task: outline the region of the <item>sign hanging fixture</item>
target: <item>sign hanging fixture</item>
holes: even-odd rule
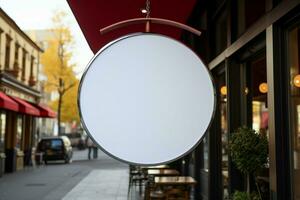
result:
[[[157,23],[179,27],[199,35],[199,31],[180,23],[169,20],[157,18],[150,18],[150,2],[147,1],[147,18],[138,18],[122,21],[100,30],[102,34],[117,28],[135,23],[146,23],[146,32],[126,35],[111,42],[98,51],[89,64],[81,80],[79,89],[78,102],[82,125],[89,135],[103,151],[115,158],[130,164],[151,165],[166,163],[178,159],[191,151],[201,141],[211,122],[215,108],[215,91],[209,71],[197,55],[183,44],[176,40],[160,34],[150,33],[150,23]]]

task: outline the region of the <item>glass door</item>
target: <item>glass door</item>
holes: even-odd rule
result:
[[[218,87],[220,95],[219,99],[218,100],[218,108],[220,112],[220,124],[221,144],[221,163],[222,175],[223,195],[223,199],[227,199],[229,198],[228,189],[228,185],[229,179],[228,174],[228,143],[227,114],[227,88],[225,78],[225,73],[222,73],[219,77],[218,83]]]
[[[291,147],[291,152],[292,170],[293,176],[291,181],[292,181],[294,199],[300,200],[300,25],[289,30],[287,35],[288,39],[287,62],[289,69],[289,81],[290,79],[289,93],[290,125]]]
[[[268,110],[267,97],[268,89],[266,69],[266,58],[264,53],[253,60],[249,62],[249,68],[251,76],[250,79],[248,86],[250,88],[244,92],[248,93],[250,102],[251,102],[252,107],[250,115],[251,116],[250,121],[252,128],[261,134],[268,135]]]
[[[16,124],[17,122],[16,126],[17,124],[16,140],[16,148],[19,150],[23,150],[23,128],[24,130],[23,126],[24,128],[23,123],[23,115],[17,115]]]
[[[6,116],[5,111],[1,111],[0,114],[0,153],[4,153],[5,151],[5,142],[6,126]]]
[[[215,139],[219,141],[215,143],[221,147],[219,148],[214,148],[216,152],[214,153],[218,156],[215,156],[215,162],[220,162],[219,168],[220,166],[221,175],[220,179],[222,188],[222,193],[223,199],[229,199],[228,186],[229,181],[228,164],[228,139],[227,116],[227,96],[228,88],[226,84],[225,67],[222,63],[217,70],[213,71],[217,96],[217,104],[215,118],[216,122],[214,123],[216,127],[214,131],[216,135]]]
[[[268,139],[269,134],[269,130],[268,123],[269,117],[267,96],[268,92],[267,76],[266,61],[266,56],[265,49],[262,49],[247,59],[244,64],[244,72],[245,84],[242,91],[244,98],[242,105],[244,106],[245,113],[244,114],[243,124],[250,128],[254,129],[258,134],[266,135]],[[257,172],[253,178],[252,184],[251,188],[255,191],[259,189],[263,199],[269,199],[269,163],[267,163],[265,167]],[[256,182],[257,184],[260,187],[256,187]]]

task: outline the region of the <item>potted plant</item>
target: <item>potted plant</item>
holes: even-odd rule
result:
[[[247,198],[241,198],[245,195],[240,192],[236,192],[233,197],[233,199],[257,199],[257,195],[253,194],[250,195],[250,176],[255,175],[256,172],[264,167],[267,162],[268,154],[268,141],[265,135],[257,133],[255,130],[246,127],[242,127],[238,129],[238,130],[231,134],[229,145],[230,155],[233,162],[236,166],[238,170],[244,174],[247,178],[247,192],[246,194]],[[259,188],[257,187],[260,200],[261,198]]]

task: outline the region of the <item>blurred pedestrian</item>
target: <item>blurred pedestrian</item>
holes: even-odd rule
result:
[[[90,137],[87,137],[86,141],[86,145],[88,148],[88,158],[90,161],[91,158],[91,156],[92,148],[95,148],[93,147],[94,145],[94,144]]]
[[[93,144],[93,158],[96,159],[98,158],[98,148],[94,142]]]

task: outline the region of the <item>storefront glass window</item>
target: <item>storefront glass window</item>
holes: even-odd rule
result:
[[[253,117],[252,128],[258,132],[265,134],[267,134],[268,128],[268,110],[266,106],[266,102],[258,101],[253,101],[252,104]]]
[[[223,197],[224,199],[228,198],[228,142],[227,121],[227,87],[225,84],[225,75],[223,72],[218,78],[218,85],[219,95],[219,101],[218,106],[219,104],[220,120],[220,124],[221,144],[221,152],[222,158],[221,156],[222,163],[221,168],[222,166],[222,175],[223,193]]]
[[[205,136],[202,142],[203,144],[203,168],[206,171],[208,171],[209,167],[209,155],[208,153],[209,149],[208,140],[208,136]]]
[[[261,134],[264,134],[268,136],[268,117],[269,119],[268,112],[267,100],[268,86],[267,82],[266,65],[266,59],[265,55],[263,55],[259,57],[250,62],[251,73],[252,77],[250,81],[251,85],[250,90],[247,95],[251,98],[252,106],[252,128]]]
[[[220,104],[221,118],[221,133],[222,151],[222,175],[223,189],[224,189],[223,193],[223,197],[226,199],[228,196],[228,141],[227,122],[227,101],[226,97],[222,97],[221,106]]]
[[[268,122],[269,118],[267,94],[268,94],[267,72],[266,67],[266,54],[263,48],[262,51],[252,55],[246,63],[247,69],[247,75],[246,73],[247,80],[246,87],[244,93],[246,98],[245,111],[243,118],[243,124],[250,128],[254,129],[258,134],[264,135],[268,138],[269,133]],[[256,172],[256,182],[261,194],[263,199],[269,199],[269,165],[267,162],[264,168]]]
[[[288,64],[290,68],[290,109],[291,109],[290,113],[291,121],[290,119],[291,124],[292,152],[292,159],[293,163],[292,167],[294,176],[293,177],[294,199],[299,200],[300,198],[300,189],[299,191],[300,185],[300,74],[300,26],[291,30],[288,35]]]
[[[0,115],[0,152],[4,152],[5,144],[5,138],[6,122],[6,116],[4,112],[1,112]]]
[[[21,115],[18,115],[17,120],[17,127],[16,142],[16,148],[20,150],[22,149],[22,145],[23,133],[23,119]]]

